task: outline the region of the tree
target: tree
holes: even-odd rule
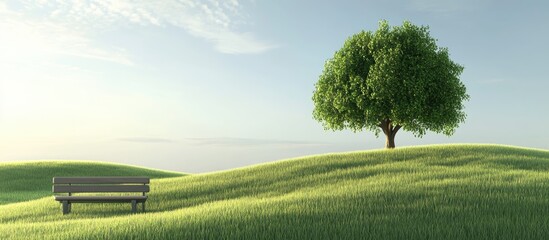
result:
[[[386,148],[395,148],[394,137],[400,129],[411,132],[417,137],[422,137],[428,130],[452,136],[458,125],[466,119],[463,102],[469,98],[464,85],[459,78],[464,68],[458,64],[450,60],[447,48],[438,47],[435,40],[430,36],[428,26],[416,26],[406,20],[401,26],[390,27],[387,21],[381,21],[376,32],[362,31],[348,38],[341,49],[335,52],[334,57],[326,61],[324,69],[316,84],[312,99],[314,103],[313,117],[324,125],[325,129],[337,130],[350,129],[356,132],[364,129],[373,131],[378,137],[381,130],[386,135]]]

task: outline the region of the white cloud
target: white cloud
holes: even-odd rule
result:
[[[62,24],[58,24],[50,20],[38,20],[30,18],[25,18],[23,14],[11,11],[4,5],[0,5],[0,32],[2,36],[0,39],[0,63],[15,63],[36,64],[40,62],[48,62],[53,57],[61,55],[66,56],[72,56],[114,62],[122,64],[131,65],[132,63],[123,49],[107,48],[100,46],[93,42],[88,33],[74,29]]]
[[[160,1],[138,0],[92,0],[88,1],[76,0],[25,0],[26,11],[41,15],[45,19],[73,29],[92,28],[95,32],[131,24],[140,25],[173,26],[183,29],[193,36],[204,39],[214,45],[215,49],[223,53],[232,54],[241,54],[260,53],[276,47],[274,45],[257,39],[252,33],[237,30],[238,25],[246,22],[241,10],[242,5],[237,0],[223,1],[211,0],[207,1],[195,0],[168,0]]]
[[[269,146],[292,147],[315,146],[323,146],[328,145],[327,143],[307,141],[275,140],[277,139],[264,139],[242,138],[188,138],[186,139],[190,144],[200,146],[209,146],[213,145],[218,146],[231,146],[235,147],[250,146]]]
[[[139,143],[171,143],[175,142],[175,140],[166,138],[162,138],[146,137],[127,137],[125,138],[120,138],[117,140],[121,141]]]

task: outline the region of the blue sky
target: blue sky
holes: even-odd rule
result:
[[[75,159],[109,161],[187,172],[209,172],[310,154],[382,148],[385,140],[366,132],[361,133],[324,131],[321,125],[312,119],[312,91],[325,62],[340,48],[347,37],[362,30],[376,30],[379,20],[386,19],[392,25],[399,25],[406,19],[418,25],[430,25],[431,36],[438,39],[439,46],[448,47],[452,60],[466,67],[461,77],[472,99],[466,103],[467,120],[451,137],[430,133],[420,139],[401,131],[396,138],[397,146],[451,143],[495,143],[549,149],[549,111],[546,106],[549,101],[547,74],[549,50],[548,4],[543,1],[492,1],[486,0],[444,1],[428,0],[400,1],[261,1],[257,0],[207,1],[190,0],[176,1],[110,1],[28,0],[30,1],[0,1],[0,161],[52,159]]]

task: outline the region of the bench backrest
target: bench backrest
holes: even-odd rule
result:
[[[55,193],[82,193],[105,192],[149,192],[149,186],[150,178],[146,177],[54,177],[53,182],[52,191]]]

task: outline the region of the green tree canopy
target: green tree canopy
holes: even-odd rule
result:
[[[422,137],[428,130],[448,135],[452,135],[459,124],[465,120],[466,115],[463,110],[463,102],[469,98],[464,85],[459,78],[463,70],[462,66],[450,60],[447,48],[438,47],[435,40],[430,35],[427,26],[416,26],[406,20],[401,26],[390,27],[387,21],[381,21],[376,32],[363,31],[348,38],[341,49],[335,53],[333,57],[327,61],[313,92],[314,109],[313,114],[315,119],[322,123],[325,129],[339,130],[350,129],[354,131],[372,130],[377,136],[381,130],[387,137],[386,148],[395,148],[394,136],[401,129],[411,132],[417,137]]]

